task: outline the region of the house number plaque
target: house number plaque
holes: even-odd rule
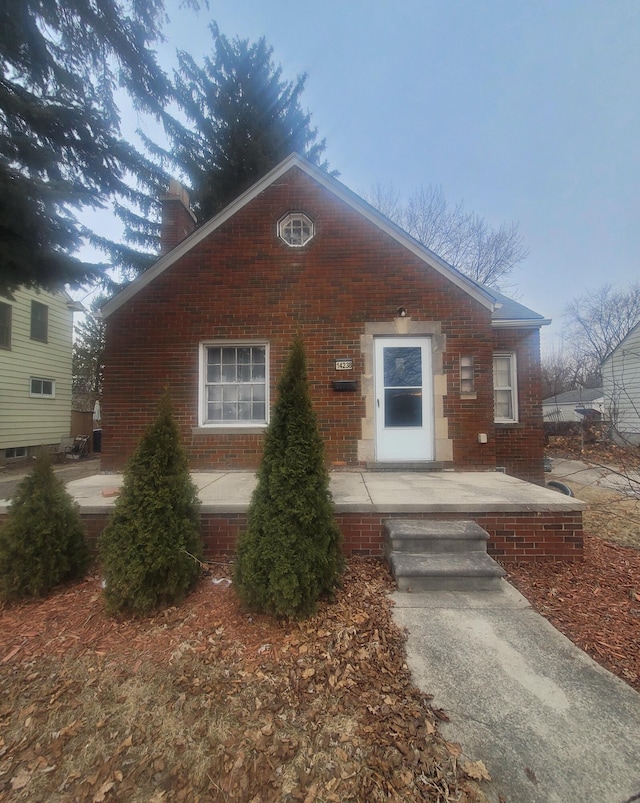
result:
[[[340,371],[353,370],[353,359],[348,359],[344,360],[335,360],[335,370]]]

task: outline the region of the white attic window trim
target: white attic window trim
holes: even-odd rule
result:
[[[292,212],[284,216],[278,223],[278,235],[285,243],[291,247],[303,247],[315,236],[315,227],[313,222],[306,214],[299,212]]]

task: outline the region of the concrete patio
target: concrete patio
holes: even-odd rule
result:
[[[331,473],[331,486],[338,522],[345,538],[345,551],[349,554],[382,555],[384,550],[384,522],[391,518],[436,519],[472,519],[489,532],[489,554],[504,561],[541,559],[572,560],[581,558],[583,502],[544,487],[536,486],[499,472],[449,472],[341,471]],[[246,515],[256,480],[252,472],[212,472],[192,474],[201,502],[202,529],[206,553],[233,552],[238,533],[246,526]],[[67,489],[78,503],[90,537],[95,537],[105,525],[114,506],[122,483],[122,474],[97,474],[67,482]],[[0,519],[6,514],[7,502],[0,502]]]
[[[344,471],[331,473],[331,488],[337,513],[366,513],[370,512],[401,513],[501,512],[572,511],[585,509],[584,503],[549,489],[527,483],[499,472],[389,472]],[[247,511],[256,480],[254,474],[247,472],[214,472],[210,473],[193,473],[192,477],[198,489],[203,513],[235,513]],[[69,482],[66,487],[85,513],[101,513],[113,506],[122,482],[121,474],[97,474]]]

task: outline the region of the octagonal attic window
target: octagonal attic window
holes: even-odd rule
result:
[[[278,224],[278,236],[291,247],[303,247],[313,238],[315,231],[313,222],[303,213],[288,213]]]

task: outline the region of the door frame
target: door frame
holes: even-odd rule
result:
[[[401,336],[376,336],[373,341],[375,412],[375,460],[380,463],[431,462],[435,459],[434,392],[433,362],[432,357],[433,344],[431,335],[415,334],[409,334]],[[403,347],[421,348],[421,365],[422,393],[421,422],[420,426],[394,427],[385,425],[384,360],[384,348]]]

